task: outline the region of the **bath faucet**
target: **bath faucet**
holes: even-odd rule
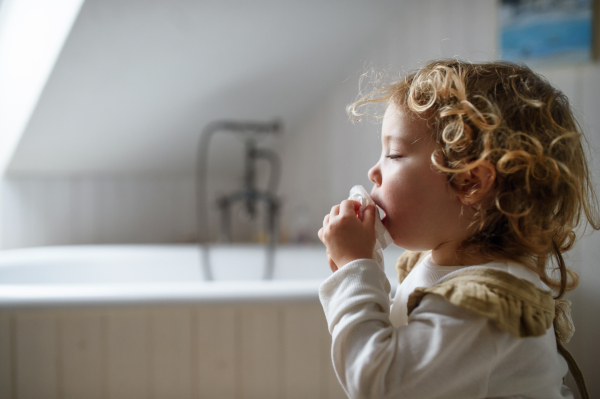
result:
[[[278,232],[274,230],[276,224],[272,223],[271,219],[276,219],[279,206],[279,202],[275,194],[279,180],[280,162],[276,153],[273,150],[256,148],[256,142],[252,137],[248,137],[245,143],[245,168],[243,188],[239,191],[220,197],[217,201],[221,213],[220,236],[219,241],[226,242],[230,242],[230,208],[232,204],[239,201],[244,203],[245,209],[250,218],[254,218],[257,213],[257,204],[264,201],[268,207],[269,216],[266,228],[270,236],[276,237]],[[270,164],[270,180],[266,191],[261,191],[256,188],[256,162],[261,159],[266,159]]]
[[[231,242],[230,226],[231,222],[231,205],[237,202],[243,202],[246,210],[252,219],[257,215],[257,203],[264,202],[267,206],[266,229],[270,235],[266,248],[266,259],[263,279],[269,279],[273,278],[275,249],[277,244],[280,201],[276,195],[280,172],[280,163],[279,159],[274,151],[256,146],[256,136],[265,133],[275,134],[280,132],[282,128],[279,120],[268,123],[227,121],[217,121],[206,126],[201,135],[197,155],[197,176],[196,180],[197,202],[197,219],[198,241],[201,247],[203,259],[203,273],[206,280],[213,280],[209,256],[208,219],[206,193],[206,180],[208,151],[211,138],[219,131],[241,134],[245,141],[245,164],[244,183],[241,190],[220,197],[216,200],[220,211],[220,223],[219,242]],[[262,191],[256,188],[256,161],[260,159],[267,160],[270,164],[270,178],[267,190]]]

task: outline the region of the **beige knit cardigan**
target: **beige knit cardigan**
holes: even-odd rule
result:
[[[516,277],[506,272],[490,268],[467,268],[453,273],[450,277],[444,278],[434,286],[417,288],[408,298],[407,309],[409,314],[419,305],[424,296],[430,294],[437,295],[454,305],[490,320],[501,330],[507,332],[516,337],[535,337],[544,335],[548,328],[553,325],[557,340],[557,348],[568,364],[583,399],[589,398],[582,373],[571,354],[563,347],[562,342],[568,342],[574,333],[574,327],[570,316],[569,301],[554,300],[552,292],[537,288],[533,283]],[[400,284],[408,274],[429,252],[419,252],[405,251],[399,258],[396,264],[396,269]]]

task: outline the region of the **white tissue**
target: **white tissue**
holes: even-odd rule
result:
[[[376,205],[362,185],[355,185],[350,191],[350,195],[348,199],[358,201],[362,204],[361,205],[359,211],[361,218],[363,212],[367,205]],[[384,249],[390,244],[392,243],[392,239],[390,235],[387,231],[381,220],[377,216],[375,223],[376,239],[375,250]]]
[[[384,265],[383,251],[388,245],[392,243],[392,238],[386,229],[379,217],[377,212],[375,223],[376,241],[373,255],[373,259],[377,262],[381,270],[385,272]],[[350,195],[348,199],[358,201],[361,203],[359,213],[362,218],[362,214],[367,205],[376,205],[362,185],[355,185],[350,191]],[[389,281],[386,288],[389,293]]]

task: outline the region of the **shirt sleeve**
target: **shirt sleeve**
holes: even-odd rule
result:
[[[319,296],[324,309],[332,339],[332,360],[339,381],[350,398],[393,398],[414,397],[437,398],[470,398],[485,397],[491,371],[496,362],[497,350],[493,337],[497,332],[491,330],[487,320],[476,316],[453,305],[434,295],[427,295],[409,317],[409,324],[395,329],[389,319],[390,301],[384,290],[385,275],[373,260],[361,259],[349,263],[331,275],[320,287]]]

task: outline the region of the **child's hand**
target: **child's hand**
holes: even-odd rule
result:
[[[334,206],[329,214],[324,219],[323,226],[318,233],[320,240],[324,243],[327,248],[328,261],[332,271],[336,271],[340,267],[356,259],[372,258],[376,240],[375,226],[376,208],[372,205],[367,206],[364,211],[362,220],[356,215],[360,206],[360,202],[349,200],[345,200],[339,205]]]

